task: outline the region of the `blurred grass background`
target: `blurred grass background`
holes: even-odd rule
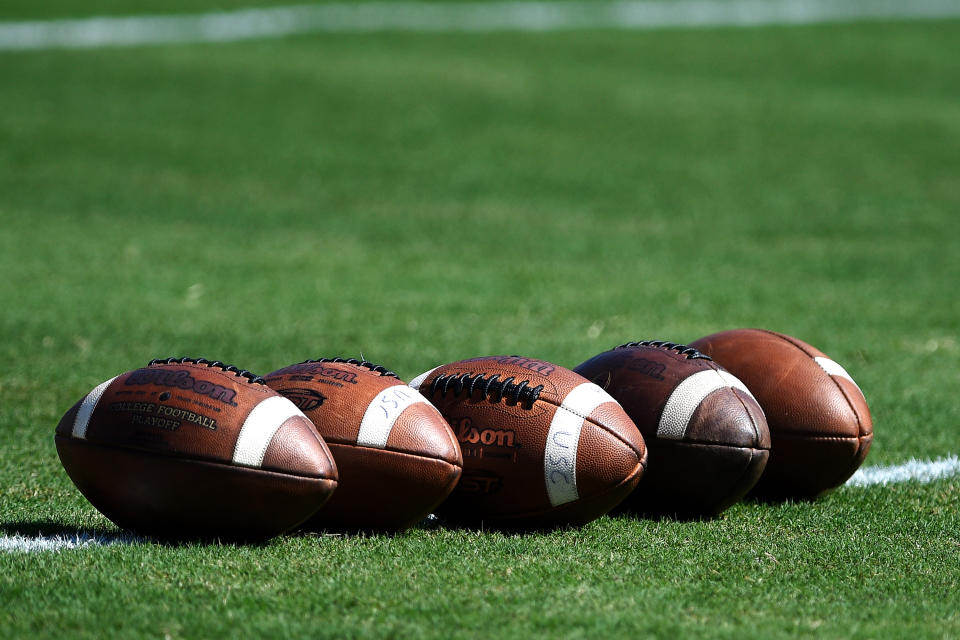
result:
[[[260,372],[318,356],[364,356],[410,377],[437,364],[475,355],[517,352],[570,366],[624,341],[651,338],[685,341],[738,325],[765,327],[801,337],[843,364],[866,391],[877,434],[867,465],[958,452],[960,226],[958,21],[729,29],[544,33],[320,35],[230,44],[0,54],[0,355],[10,364],[0,371],[0,524],[6,534],[113,529],[74,490],[56,460],[51,433],[61,414],[96,383],[160,356],[214,357]],[[658,523],[605,518],[582,531],[520,537],[427,530],[396,539],[287,538],[264,549],[129,547],[42,556],[1,556],[5,633],[153,635],[454,635],[693,633],[709,636],[947,637],[958,634],[956,479],[923,486],[843,490],[813,505],[742,505],[710,523]],[[186,5],[158,0],[150,4],[5,3],[0,19],[228,8],[245,4]],[[54,583],[86,595],[72,605]],[[288,581],[299,566],[310,574],[294,587]]]

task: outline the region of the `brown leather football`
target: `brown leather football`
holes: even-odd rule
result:
[[[584,524],[606,513],[630,493],[642,474],[646,461],[646,448],[638,430],[617,402],[601,389],[568,369],[544,361],[516,356],[491,356],[464,360],[438,367],[411,381],[443,414],[455,431],[464,455],[463,475],[456,489],[436,512],[450,522],[504,528],[542,528]]]
[[[705,355],[690,347],[663,341],[642,341],[628,343],[600,354],[575,367],[575,371],[602,387],[621,404],[640,430],[648,447],[650,459],[647,470],[637,487],[621,506],[623,510],[654,516],[669,515],[684,517],[714,516],[744,497],[760,476],[769,455],[770,439],[763,411],[744,385]]]
[[[461,474],[462,460],[460,449],[450,427],[438,411],[417,392],[384,367],[356,359],[322,358],[285,367],[265,376],[267,384],[296,403],[312,421],[331,449],[340,474],[338,489],[334,497],[303,526],[310,530],[363,530],[400,531],[421,521],[452,491]]]
[[[711,356],[745,383],[765,411],[771,434],[771,455],[765,470],[752,493],[757,496],[772,499],[791,498],[813,498],[844,483],[862,463],[870,447],[873,432],[871,416],[863,393],[847,372],[822,352],[801,340],[771,331],[756,329],[740,329],[717,333],[697,340],[692,345]]]
[[[265,385],[261,379],[235,367],[203,359],[153,360],[147,367],[122,374],[97,386],[66,413],[57,426],[55,440],[60,459],[72,481],[90,502],[119,527],[163,539],[219,538],[229,540],[262,540],[291,529],[311,516],[329,497],[337,485],[337,471],[329,451],[310,422],[294,404]]]

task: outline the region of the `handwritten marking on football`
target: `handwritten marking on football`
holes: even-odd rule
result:
[[[385,448],[388,438],[398,418],[411,405],[420,403],[428,404],[424,398],[414,389],[406,385],[394,385],[379,393],[370,403],[366,409],[360,425],[357,440],[357,445],[381,449]]]
[[[570,391],[556,410],[547,435],[544,457],[544,469],[546,488],[552,506],[557,506],[577,500],[579,496],[576,479],[576,466],[579,441],[585,419],[600,405],[609,402],[617,403],[608,393],[594,383],[582,383]]]

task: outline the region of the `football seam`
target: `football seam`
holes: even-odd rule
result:
[[[362,449],[377,452],[382,452],[397,456],[403,456],[420,460],[438,462],[449,466],[456,469],[462,469],[462,466],[448,460],[430,455],[395,450],[395,449],[368,447],[354,443],[333,442],[328,440],[327,443],[328,447],[332,445],[336,445],[340,447],[348,447],[356,449]]]
[[[205,364],[192,362],[181,362],[177,361],[171,362],[166,362],[165,359],[159,359],[153,364],[149,364],[145,367],[140,367],[131,371],[153,367],[185,366],[191,369],[214,373],[226,380],[234,382],[241,381],[244,389],[256,391],[265,392],[270,389],[264,384],[251,382],[248,378],[231,372],[227,372],[219,367],[212,367]]]
[[[311,359],[285,367],[307,364],[345,364],[359,370],[362,375],[367,375],[373,378],[387,378],[399,380],[399,376],[394,372],[381,365],[365,360],[359,360],[351,358],[338,357],[323,357],[315,359]]]
[[[588,416],[584,416],[580,412],[574,411],[560,404],[556,404],[542,398],[537,400],[566,411],[581,418],[585,421],[601,429],[611,435],[625,445],[637,455],[638,460],[640,460],[643,452],[637,449],[628,441],[620,435],[606,426],[592,419]],[[626,414],[622,407],[614,400],[615,404]],[[597,405],[598,408],[609,401]],[[634,422],[627,416],[628,420],[632,423]]]
[[[681,441],[670,441],[680,443],[685,446],[689,446],[715,448],[729,450],[754,451],[763,451],[770,452],[772,449],[755,446],[727,445],[726,444],[700,441],[694,441],[685,440]]]
[[[588,499],[595,499],[616,491],[626,484],[636,479],[638,467],[641,473],[646,470],[646,458],[638,461],[636,465],[632,469],[630,474],[614,486],[605,488],[598,492],[579,497],[576,501],[565,503],[557,507],[551,507],[534,511],[528,511],[516,514],[511,514],[499,517],[493,517],[484,519],[494,523],[505,522],[517,519],[534,518],[549,516],[553,516],[565,509],[571,509],[580,504],[584,497]]]
[[[623,444],[637,455],[638,460],[641,459],[643,452],[636,448],[627,440],[606,426],[602,424],[590,419],[589,416],[585,416],[562,405],[562,401],[558,404],[545,397],[541,396],[534,401],[534,407],[539,401],[559,409],[563,409],[579,417],[595,426],[600,428],[608,433]],[[621,405],[614,400],[614,403],[626,414]],[[427,385],[428,380],[424,380],[420,387],[422,388]],[[628,420],[632,423],[632,419],[627,416]],[[441,369],[441,366],[436,369]]]
[[[623,485],[636,480],[638,475],[641,477],[647,466],[647,459],[638,460],[638,461],[629,474],[614,486],[606,488],[596,493],[590,494],[586,497],[592,500],[616,491],[623,487]],[[582,501],[582,496],[576,502],[567,503],[572,507]],[[562,505],[558,508],[562,509],[566,505]],[[556,511],[556,507],[551,511]]]
[[[691,360],[702,360],[707,363],[714,363],[713,358],[693,347],[683,344],[664,341],[645,340],[643,341],[629,342],[615,347],[607,352],[630,348],[639,350],[644,349],[651,349],[659,353],[665,354],[676,360],[683,362],[687,362]],[[678,351],[676,347],[684,347],[685,350],[693,350],[696,355],[689,355],[683,351]],[[661,342],[661,345],[654,345],[653,342]],[[673,346],[667,347],[668,344]]]
[[[856,419],[858,427],[858,438],[872,433],[872,429],[866,430],[861,419],[860,413],[856,408],[847,392],[839,382],[835,378],[835,376],[828,374],[830,378],[839,389],[843,395],[847,403],[854,415]],[[866,402],[864,396],[864,403]]]
[[[861,436],[823,436],[803,434],[788,434],[778,433],[775,437],[779,439],[792,439],[815,440],[859,441],[861,440]],[[872,433],[868,435],[872,437]]]
[[[691,373],[680,379],[666,395],[662,403],[658,403],[655,412],[656,430],[650,435],[659,440],[666,440],[685,441],[689,430],[694,418],[698,415],[704,403],[710,398],[717,394],[723,393],[732,394],[750,420],[755,441],[759,442],[760,436],[758,428],[745,404],[736,392],[741,391],[753,398],[753,395],[742,381],[731,373],[712,361],[706,361],[708,367]],[[711,371],[722,380],[722,386],[716,387],[700,397],[698,403],[690,410],[679,437],[669,437],[673,431],[660,433],[664,426],[665,412],[669,405],[673,404],[671,413],[667,417],[680,417],[687,413],[682,407],[677,407],[675,401],[679,398],[680,405],[685,404],[683,399],[690,396],[689,389],[691,382],[698,377],[702,380],[702,375]],[[669,420],[667,427],[676,424],[680,421]],[[735,386],[731,379],[741,384],[743,388]],[[703,391],[694,386],[694,391]],[[682,389],[686,394],[680,393]]]
[[[442,424],[445,428],[443,430],[449,445],[451,445],[452,450],[456,452],[459,462],[459,466],[462,470],[463,464],[463,456],[461,447],[455,433],[447,420],[442,414],[438,408],[433,404],[431,400],[420,394],[426,400],[425,404],[432,409],[436,416],[439,416]],[[441,458],[432,458],[432,456],[424,456],[433,459],[444,460]],[[402,382],[402,384],[409,386],[407,382]],[[418,394],[420,389],[414,389]]]
[[[739,473],[731,484],[733,486],[740,486],[740,484],[750,471],[754,463],[760,454],[767,453],[767,461],[771,453],[770,449],[744,448],[750,451],[750,457],[743,465]],[[749,486],[744,490],[740,490],[740,497],[724,508],[724,510],[742,500],[756,485],[762,475],[763,471],[760,472],[754,483]],[[729,501],[729,495],[726,500]],[[767,465],[765,461],[764,467]]]
[[[869,432],[865,430],[860,414],[854,406],[848,394],[833,375],[826,372],[819,364],[814,361],[817,367],[831,382],[840,392],[854,416],[856,420],[858,429],[858,439],[865,435],[872,434],[872,428]],[[762,329],[759,330],[793,346],[802,352],[812,360],[817,357],[830,357],[824,354],[819,356],[810,353],[803,347],[787,336],[770,330]]]
[[[187,462],[207,464],[259,473],[265,473],[302,479],[331,481],[336,483],[338,479],[317,475],[306,475],[258,467],[250,467],[192,455],[188,457],[175,453],[166,453],[131,447],[120,446],[94,441],[56,434],[55,439],[62,439],[88,446],[107,449],[112,451],[125,452],[145,455],[160,458],[165,458]]]
[[[752,413],[746,405],[744,401],[739,394],[735,393],[735,387],[726,387],[738,401],[741,405],[749,418],[754,432],[755,441],[758,443],[761,441],[761,437],[759,433],[759,429],[757,424],[753,417]],[[765,414],[757,401],[754,399],[755,404],[759,407],[765,418]],[[763,449],[760,447],[750,447],[752,448]]]
[[[791,337],[768,329],[757,329],[761,332],[773,337],[777,340],[782,342],[786,342],[792,346],[799,350],[812,359],[818,356],[807,351],[803,346],[799,344]]]

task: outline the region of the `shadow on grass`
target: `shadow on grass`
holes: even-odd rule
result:
[[[812,504],[828,492],[817,496],[795,496],[773,495],[749,495],[743,499],[744,503],[771,506],[775,506],[787,504]]]
[[[626,517],[638,520],[666,523],[675,522],[681,523],[698,522],[710,522],[721,520],[723,516],[722,514],[706,514],[674,512],[667,512],[620,511],[611,515]]]
[[[0,522],[0,534],[10,536],[18,536],[32,538],[85,538],[108,539],[133,538],[132,534],[122,532],[117,530],[94,526],[81,528],[60,522],[49,521],[4,522]]]
[[[477,532],[495,532],[507,535],[542,534],[568,530],[576,530],[589,523],[582,524],[558,522],[554,523],[523,520],[514,521],[450,520],[435,517],[431,523],[420,523],[419,529]],[[629,520],[664,522],[708,522],[722,519],[722,514],[710,515],[697,514],[637,512],[622,509],[609,512],[608,517]]]

